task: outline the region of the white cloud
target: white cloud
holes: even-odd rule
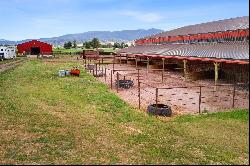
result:
[[[141,12],[135,11],[122,11],[124,12],[120,12],[119,14],[124,16],[128,16],[138,20],[140,21],[147,22],[156,22],[161,20],[162,18],[159,14],[150,12],[150,13]]]

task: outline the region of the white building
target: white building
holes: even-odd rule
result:
[[[16,51],[15,46],[0,46],[0,60],[7,59],[12,59],[16,58]]]

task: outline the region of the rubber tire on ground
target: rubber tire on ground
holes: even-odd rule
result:
[[[87,70],[94,70],[95,69],[95,65],[93,64],[87,64],[86,67]]]
[[[156,109],[156,104],[152,104],[148,106],[147,111],[149,114],[157,115],[161,116],[165,116],[169,117],[173,114],[172,113],[171,107],[164,104],[157,104],[157,108]]]
[[[133,87],[134,84],[132,80],[119,80],[119,88],[129,89],[129,88]],[[116,87],[117,85],[117,80],[116,82]]]
[[[94,77],[101,77],[105,76],[105,73],[101,72],[99,72],[98,74],[97,72],[97,76],[95,72]]]

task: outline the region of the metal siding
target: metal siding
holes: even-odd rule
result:
[[[43,54],[52,54],[52,45],[42,42],[36,40],[32,40],[32,41],[27,42],[17,45],[18,53],[23,53],[25,50],[26,54],[28,52],[30,52],[32,46],[33,47],[40,47],[40,52]]]

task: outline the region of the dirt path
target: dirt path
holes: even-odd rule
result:
[[[23,60],[18,60],[16,61],[10,62],[8,63],[0,64],[0,73],[13,68],[23,63],[25,61]]]

